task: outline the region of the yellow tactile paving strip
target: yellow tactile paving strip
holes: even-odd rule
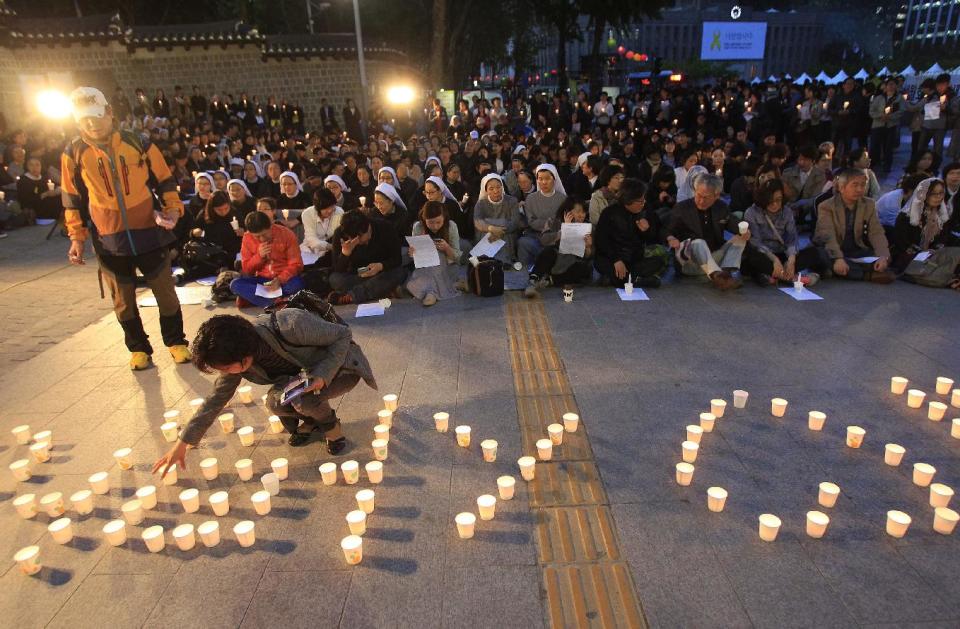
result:
[[[593,456],[586,427],[582,421],[577,433],[565,433],[563,445],[553,448],[553,461],[537,463],[535,480],[529,483],[529,505],[536,522],[536,539],[546,605],[547,624],[552,627],[647,627],[628,566],[621,558],[618,540],[604,489]],[[546,425],[561,422],[565,412],[579,412],[565,369],[554,345],[548,319],[540,300],[527,300],[514,293],[506,298],[507,325],[520,427],[524,453],[535,454],[535,440],[547,437]]]

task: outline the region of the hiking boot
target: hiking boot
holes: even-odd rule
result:
[[[136,351],[131,353],[131,357],[129,363],[130,369],[135,371],[144,370],[150,367],[151,359],[150,355],[145,352]]]
[[[422,302],[423,306],[427,307],[432,306],[436,304],[438,300],[436,295],[432,293],[428,293],[423,299]]]
[[[192,357],[191,353],[187,345],[175,345],[168,348],[168,349],[176,364],[183,364],[191,362]]]
[[[723,270],[721,271],[716,271],[709,275],[709,279],[716,288],[722,291],[727,291],[737,287],[737,282],[728,271]]]

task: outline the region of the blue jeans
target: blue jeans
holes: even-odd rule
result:
[[[258,285],[266,284],[269,280],[265,278],[257,277],[241,277],[232,281],[230,285],[231,291],[239,297],[258,307],[266,307],[272,305],[275,300],[256,295],[256,289]],[[282,285],[282,292],[283,296],[289,296],[305,288],[302,277],[298,275],[290,279],[287,283]]]

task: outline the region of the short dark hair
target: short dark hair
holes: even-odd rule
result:
[[[316,189],[313,195],[313,200],[314,206],[317,211],[336,205],[336,197],[331,191],[324,187],[321,187]]]
[[[588,166],[593,173],[597,175],[603,167],[603,161],[599,156],[595,155],[591,155],[584,160]]]
[[[805,145],[800,147],[797,151],[798,155],[810,160],[815,161],[818,159],[818,149],[812,145]]]
[[[263,203],[269,206],[271,210],[277,210],[277,201],[272,197],[262,197],[257,200],[257,204]]]
[[[620,198],[621,202],[624,206],[637,200],[645,198],[647,190],[647,186],[642,180],[635,178],[625,178],[620,187]]]
[[[784,187],[782,181],[778,179],[768,179],[758,186],[754,194],[755,202],[761,209],[765,209],[771,203],[776,192],[784,193]]]
[[[272,224],[270,218],[262,212],[251,212],[244,218],[244,226],[247,231],[254,234],[270,229]]]
[[[960,170],[960,162],[955,161],[947,164],[942,171],[942,177],[945,178],[950,171],[956,170]]]
[[[339,229],[341,233],[341,238],[346,239],[354,238],[366,233],[370,226],[370,220],[366,214],[359,210],[352,210],[344,215]]]
[[[611,164],[604,167],[599,173],[595,188],[598,189],[608,186],[611,179],[618,174],[624,174],[624,167],[615,164]]]
[[[255,355],[261,339],[251,322],[239,315],[216,315],[204,322],[200,327],[191,345],[192,359],[195,366],[204,373],[211,373],[215,368],[235,364]]]

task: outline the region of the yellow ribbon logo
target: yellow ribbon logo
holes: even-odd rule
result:
[[[720,31],[715,31],[713,34],[712,41],[709,48],[711,50],[721,50],[722,48],[720,41],[721,34]]]

